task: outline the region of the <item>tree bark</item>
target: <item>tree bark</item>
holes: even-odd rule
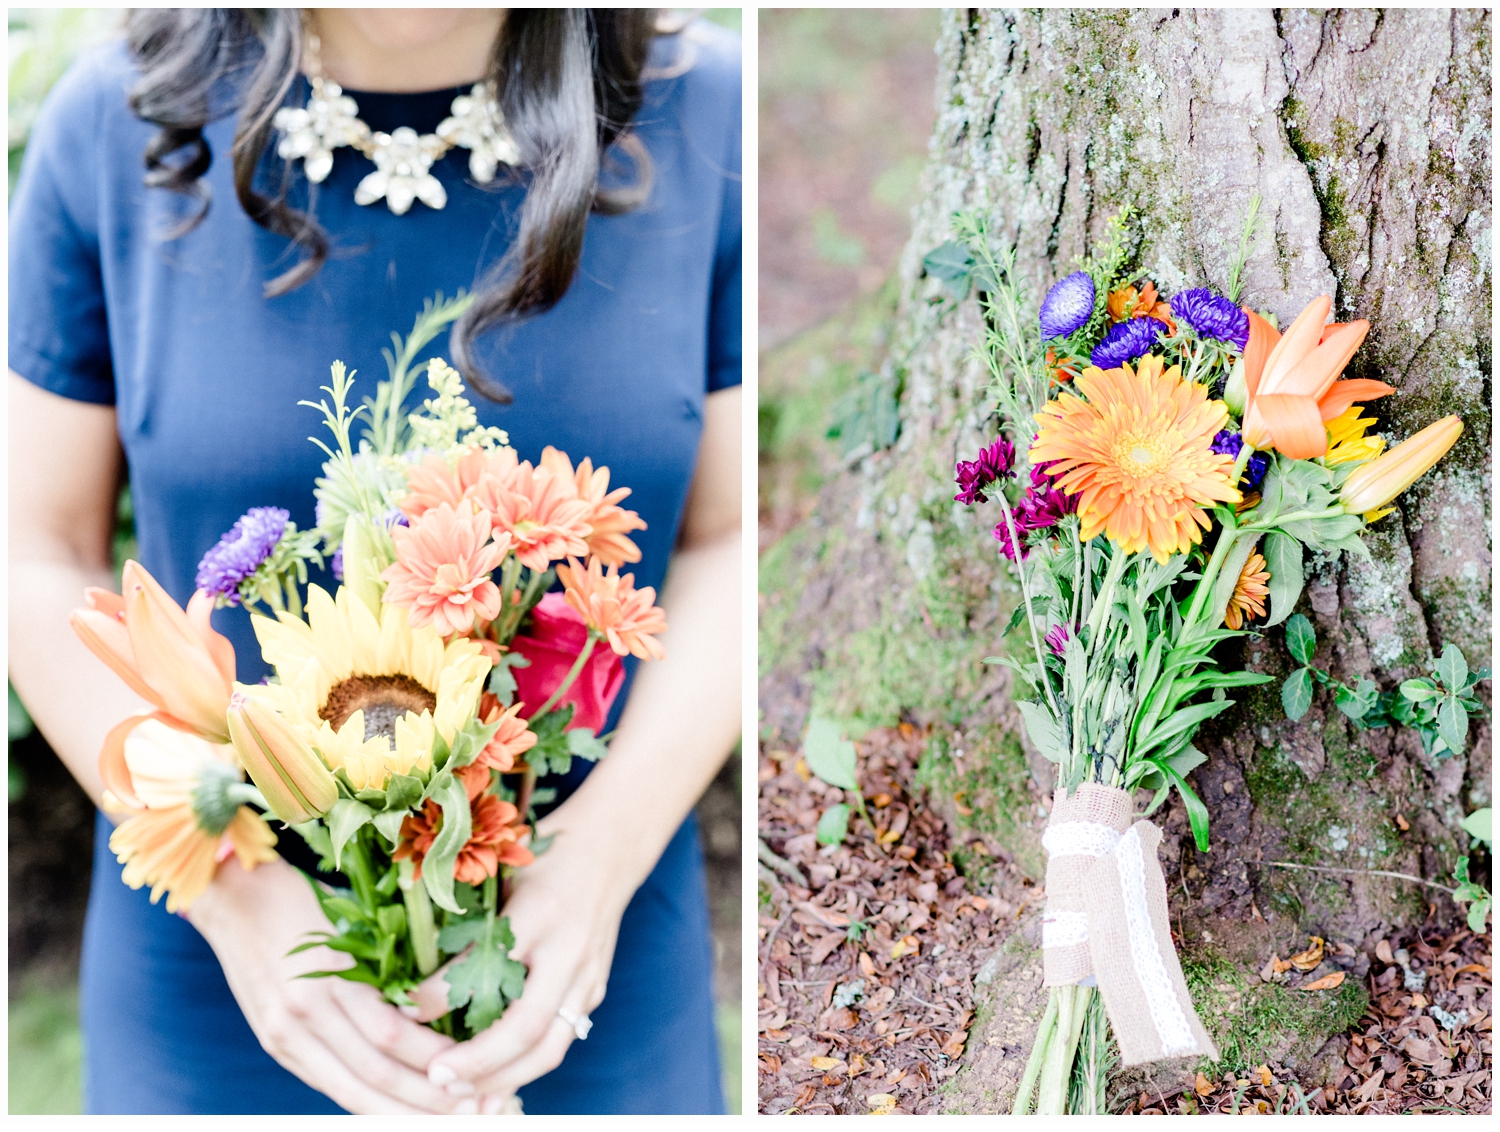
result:
[[[984,835],[1038,877],[1050,765],[1007,755],[1020,731],[1005,675],[978,662],[995,651],[1017,593],[985,525],[953,503],[952,466],[995,435],[974,350],[983,335],[976,299],[954,304],[922,270],[922,255],[951,238],[955,210],[983,208],[1038,296],[1083,254],[1122,207],[1137,217],[1135,263],[1167,295],[1196,284],[1222,289],[1252,191],[1262,193],[1264,221],[1250,249],[1243,300],[1288,322],[1317,294],[1332,293],[1336,319],[1368,318],[1373,326],[1348,375],[1388,381],[1399,393],[1370,405],[1392,442],[1451,411],[1467,424],[1460,444],[1369,533],[1371,557],[1310,560],[1302,608],[1319,631],[1318,663],[1350,683],[1370,675],[1383,690],[1424,671],[1425,661],[1452,640],[1477,668],[1490,656],[1490,17],[1481,10],[950,10],[941,33],[937,120],[923,199],[902,264],[902,293],[886,367],[903,380],[900,439],[827,482],[815,517],[765,557],[762,709],[767,728],[795,736],[811,709],[869,725],[906,718],[934,727],[928,769],[937,806],[961,787],[990,806],[971,819],[947,811],[963,836]],[[1313,934],[1369,950],[1390,929],[1422,921],[1434,891],[1380,877],[1277,870],[1271,860],[1448,877],[1466,840],[1457,823],[1490,798],[1489,726],[1476,721],[1465,756],[1436,763],[1406,729],[1357,730],[1322,697],[1298,726],[1285,720],[1276,691],[1289,666],[1280,629],[1246,646],[1245,666],[1277,676],[1199,736],[1210,761],[1193,776],[1213,818],[1210,853],[1194,850],[1179,806],[1169,814],[1162,855],[1191,962],[1253,987],[1260,962]],[[1023,933],[1002,948],[991,993],[1006,1049],[1026,1031],[1037,966]],[[1316,1077],[1317,1050],[1344,1014],[1326,1010],[1328,1025],[1311,1036],[1267,1032],[1255,1056],[1278,1057]],[[980,1057],[987,1106],[1004,1103],[1026,1049]],[[1358,1012],[1357,977],[1340,1009]],[[986,776],[973,771],[974,755],[994,761]]]

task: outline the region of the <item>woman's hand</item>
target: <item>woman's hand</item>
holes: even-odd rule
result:
[[[557,1067],[576,1035],[559,1014],[560,1008],[579,1018],[588,1015],[603,999],[622,915],[641,878],[638,863],[623,859],[618,819],[590,812],[591,798],[576,795],[538,825],[540,836],[557,835],[544,854],[514,874],[514,885],[504,909],[517,943],[509,954],[529,967],[523,994],[496,1023],[470,1041],[445,1050],[427,1069],[430,1080],[462,1095],[482,1094],[481,1112],[495,1115],[518,1088]],[[427,1020],[447,1012],[447,986],[438,972],[415,996],[422,1009],[415,1015]]]
[[[431,1058],[454,1045],[453,1040],[403,1017],[375,988],[334,977],[313,979],[297,977],[309,971],[338,969],[349,965],[348,956],[323,948],[287,955],[313,931],[327,931],[329,926],[305,880],[281,860],[247,873],[232,861],[222,866],[213,884],[194,904],[188,917],[212,946],[242,1011],[262,1046],[285,1068],[350,1112],[363,1114],[476,1113],[483,1098],[459,1096],[432,1083],[424,1072]]]

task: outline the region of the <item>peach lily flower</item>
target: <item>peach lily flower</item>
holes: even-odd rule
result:
[[[1392,393],[1394,388],[1380,381],[1338,378],[1362,343],[1370,326],[1366,320],[1324,325],[1331,308],[1331,297],[1325,294],[1312,301],[1281,336],[1264,318],[1246,308],[1250,323],[1249,338],[1244,355],[1247,399],[1242,431],[1245,441],[1257,449],[1274,448],[1292,459],[1311,459],[1327,454],[1326,422],[1338,417],[1357,401],[1366,401]]]
[[[1455,414],[1434,422],[1399,444],[1356,468],[1345,482],[1340,494],[1340,500],[1346,512],[1364,515],[1368,523],[1388,512],[1379,510],[1410,486],[1445,455],[1463,432],[1463,423]]]

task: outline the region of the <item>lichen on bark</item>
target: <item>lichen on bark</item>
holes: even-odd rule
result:
[[[1350,373],[1389,381],[1399,393],[1370,407],[1392,441],[1451,411],[1464,417],[1467,433],[1442,466],[1399,500],[1398,512],[1371,529],[1371,559],[1310,560],[1302,606],[1319,630],[1321,663],[1349,682],[1369,675],[1384,689],[1415,673],[1449,639],[1477,666],[1490,656],[1490,24],[1487,10],[1054,10],[1021,12],[963,9],[947,13],[939,42],[938,117],[886,363],[904,369],[900,440],[825,482],[814,517],[774,547],[760,587],[774,624],[762,629],[762,717],[767,732],[798,735],[811,707],[870,725],[907,718],[955,738],[932,755],[933,804],[1030,867],[1037,854],[1049,768],[1030,753],[1031,781],[978,776],[946,754],[968,733],[997,753],[1018,726],[1006,674],[978,663],[993,651],[1018,593],[983,523],[952,502],[951,465],[993,436],[974,348],[982,329],[975,299],[953,304],[921,269],[923,254],[950,238],[955,210],[984,209],[1036,294],[1071,269],[1113,214],[1128,207],[1136,221],[1135,263],[1167,293],[1187,284],[1222,287],[1252,191],[1266,202],[1244,274],[1245,301],[1287,322],[1318,293],[1334,294],[1336,318],[1369,318],[1373,328]],[[1162,858],[1187,935],[1215,924],[1215,961],[1252,974],[1265,953],[1316,934],[1366,946],[1423,910],[1426,898],[1401,881],[1297,874],[1264,866],[1276,859],[1449,876],[1459,847],[1458,819],[1490,798],[1489,725],[1475,726],[1466,758],[1434,763],[1409,731],[1360,731],[1322,701],[1297,727],[1285,721],[1273,686],[1249,696],[1200,742],[1210,761],[1195,775],[1214,822],[1210,853],[1193,850],[1180,809],[1168,814]],[[975,826],[954,811],[952,793],[1000,792],[1008,820]],[[1246,647],[1245,664],[1280,678],[1289,668],[1279,629]],[[1003,998],[1014,1015],[1018,987],[1006,986]]]

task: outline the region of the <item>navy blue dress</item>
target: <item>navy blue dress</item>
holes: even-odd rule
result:
[[[132,485],[141,563],[181,602],[190,597],[198,558],[249,506],[279,505],[304,528],[313,525],[312,484],[323,456],[306,438],[321,429],[319,416],[296,402],[319,397],[334,358],[357,370],[356,400],[386,374],[380,351],[392,329],[405,334],[426,297],[472,287],[511,243],[524,186],[476,187],[468,178],[466,150],[454,150],[433,168],[449,196],[441,212],[417,202],[405,216],[353,204],[354,186],[374,167],[352,149],[340,149],[314,203],[335,248],[321,271],[301,289],[267,301],[261,285],[295,262],[289,242],[252,224],[233,194],[230,119],[209,125],[211,208],[204,223],[176,241],[162,238],[193,205],[179,194],[142,187],[142,151],[157,129],[134,118],[125,99],[135,70],[118,42],[83,57],[52,91],[33,134],[10,211],[9,366],[26,379],[64,397],[115,407]],[[504,427],[521,456],[535,461],[546,444],[606,466],[645,520],[636,583],[660,588],[679,526],[700,440],[704,396],[741,381],[741,85],[738,38],[700,23],[686,36],[656,41],[652,62],[668,76],[651,80],[635,127],[651,156],[654,182],[648,203],[622,217],[590,217],[580,268],[568,293],[551,312],[481,340],[476,358],[515,395],[504,407],[474,397],[482,423]],[[263,1053],[232,997],[213,953],[192,926],[122,885],[100,816],[81,977],[86,1112],[100,1113],[337,1113],[338,1108]],[[626,911],[607,991],[588,1042],[575,1043],[559,1068],[521,1091],[528,1113],[703,1113],[723,1110],[711,995],[712,955],[697,826],[688,819]],[[434,130],[458,90],[406,95],[351,93],[372,128]],[[214,621],[235,645],[240,680],[253,681],[266,672],[245,612],[226,609]],[[268,151],[258,175],[270,192],[286,165]],[[298,173],[291,202],[304,205],[309,188]],[[423,356],[446,353],[444,335]],[[290,101],[307,96],[300,79]]]

